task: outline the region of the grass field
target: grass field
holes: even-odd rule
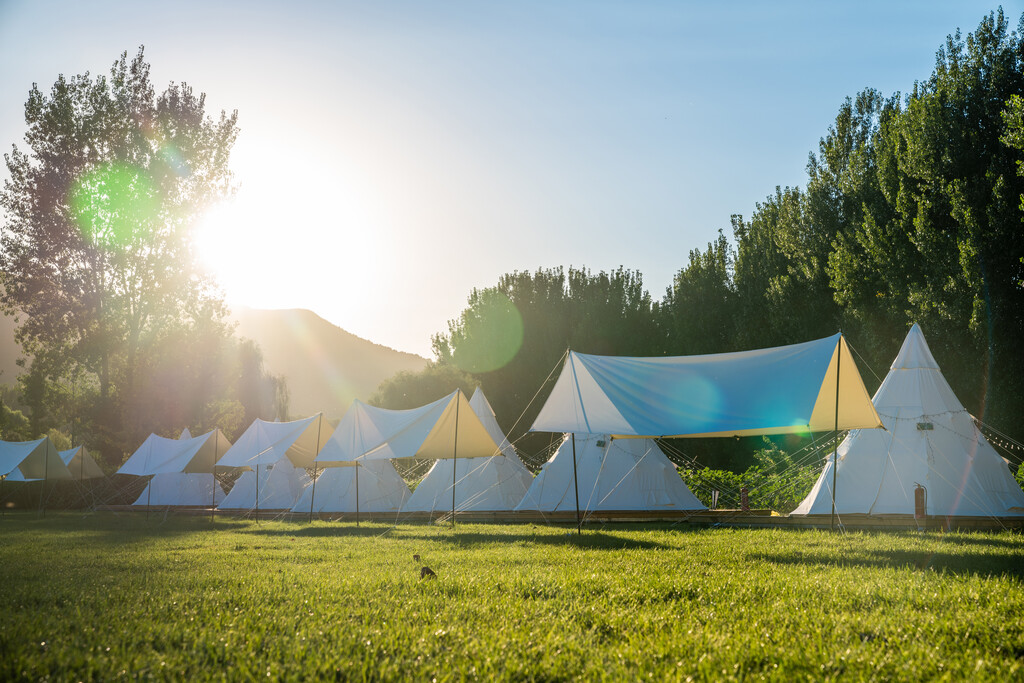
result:
[[[825,531],[692,529],[662,525],[597,527],[576,538],[563,528],[523,525],[400,526],[222,520],[133,516],[10,514],[0,521],[0,680],[223,679],[300,680],[624,680],[868,680],[972,679],[1005,681],[1024,678],[1024,536],[1010,533],[830,533]],[[436,580],[420,580],[423,563],[437,571]]]

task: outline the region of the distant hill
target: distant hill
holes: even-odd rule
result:
[[[310,311],[298,309],[282,310],[237,309],[232,317],[238,324],[235,335],[254,340],[262,348],[267,371],[285,376],[290,394],[290,412],[295,416],[304,416],[323,410],[328,417],[339,418],[356,397],[366,401],[383,380],[402,370],[417,371],[425,367],[428,360],[416,355],[397,351],[358,337],[332,324]],[[0,316],[0,384],[14,384],[22,369],[14,365],[21,349],[14,341],[14,322],[12,317]]]
[[[358,337],[334,325],[306,309],[270,310],[239,308],[232,313],[238,324],[236,335],[254,340],[262,348],[267,371],[285,376],[290,394],[290,411],[293,416],[306,416],[323,409],[327,417],[336,418],[343,414],[354,398],[368,399],[382,381],[401,371],[419,371],[427,365],[427,360],[417,355],[398,351]]]

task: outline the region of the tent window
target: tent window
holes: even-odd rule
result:
[[[920,422],[916,424],[919,431],[930,431],[934,429],[933,423],[929,422]]]

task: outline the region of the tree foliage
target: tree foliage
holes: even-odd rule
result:
[[[204,406],[223,396],[226,381],[212,365],[233,347],[225,308],[211,280],[197,267],[191,235],[197,216],[213,201],[232,192],[229,155],[237,134],[237,112],[212,118],[205,111],[205,95],[196,93],[186,84],[172,84],[157,95],[142,48],[132,60],[124,52],[107,75],[60,76],[47,94],[34,84],[25,107],[25,149],[15,146],[5,158],[9,176],[0,195],[5,221],[0,239],[0,306],[19,321],[16,336],[29,366],[20,380],[23,398],[30,410],[33,434],[73,422],[95,442],[91,445],[115,461],[150,431],[180,431],[182,418],[197,426]],[[192,395],[186,398],[175,386],[187,384]]]
[[[1016,418],[1024,408],[1024,358],[1017,347],[1024,330],[1024,46],[1000,10],[984,18],[974,33],[951,35],[937,55],[934,72],[905,95],[886,96],[871,88],[845,100],[808,163],[805,188],[778,188],[755,207],[749,219],[732,216],[732,241],[722,233],[703,250],[693,250],[660,301],[651,302],[638,272],[623,270],[595,275],[584,269],[519,271],[503,276],[495,287],[472,292],[463,315],[433,340],[438,363],[460,365],[483,385],[505,429],[518,420],[513,440],[528,427],[551,387],[541,385],[567,349],[614,355],[680,355],[732,351],[801,342],[844,331],[860,357],[865,383],[877,386],[912,323],[920,322],[946,376],[968,409],[1024,438]],[[751,456],[760,444],[750,440],[686,443],[687,453],[712,466],[771,469]],[[503,365],[484,367],[476,358],[496,350],[509,354],[503,327],[509,302],[522,320],[522,347]]]

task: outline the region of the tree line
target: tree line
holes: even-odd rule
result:
[[[436,363],[419,375],[402,374],[383,384],[373,400],[392,407],[436,397],[456,386],[482,385],[510,436],[539,446],[541,437],[524,436],[551,386],[538,391],[568,349],[586,353],[624,355],[685,355],[735,351],[803,342],[843,331],[859,356],[860,371],[872,391],[884,376],[912,322],[920,324],[947,379],[970,412],[1021,440],[1024,436],[1019,417],[1024,411],[1024,242],[1024,44],[1000,10],[984,18],[972,34],[951,34],[937,54],[934,71],[903,96],[867,89],[845,100],[808,163],[805,187],[778,187],[746,217],[739,215],[703,249],[694,249],[659,301],[644,289],[641,272],[625,269],[595,273],[581,266],[504,274],[494,286],[472,291],[462,315],[432,339]],[[682,448],[714,464],[736,468],[747,467],[759,440],[739,442],[690,442]]]

